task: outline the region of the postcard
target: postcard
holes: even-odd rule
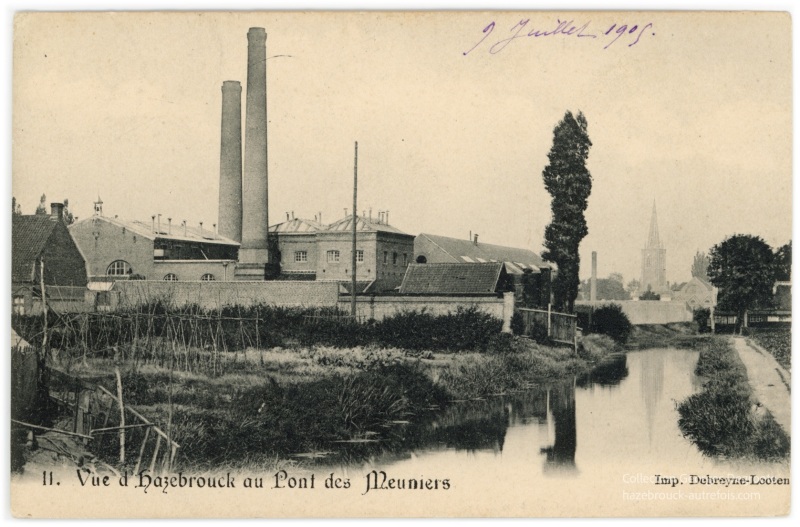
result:
[[[17,518],[220,518],[701,517],[786,516],[790,513],[792,141],[792,17],[782,12],[577,11],[265,12],[20,12],[15,15],[13,41],[10,504]]]

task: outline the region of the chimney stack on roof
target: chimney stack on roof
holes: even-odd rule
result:
[[[474,236],[474,245],[478,245],[478,233],[475,233]]]
[[[62,222],[64,221],[64,203],[51,203],[51,219],[55,221]]]

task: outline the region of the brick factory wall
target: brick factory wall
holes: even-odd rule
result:
[[[337,305],[339,287],[338,283],[289,281],[249,282],[199,282],[131,281],[117,281],[113,290],[119,292],[119,305],[136,305],[158,299],[165,299],[175,306],[198,305],[209,310],[228,305],[238,305],[245,306],[261,304],[291,307],[332,307]]]
[[[470,296],[466,297],[442,296],[375,296],[373,297],[357,297],[357,313],[359,317],[372,318],[379,320],[402,311],[425,311],[434,315],[443,315],[456,311],[459,307],[468,308],[474,306],[481,311],[489,314],[504,321],[504,298],[496,296]],[[350,296],[341,296],[338,305],[340,310],[350,312]],[[510,320],[511,315],[509,311],[506,318]],[[511,305],[510,311],[513,311],[513,301]]]

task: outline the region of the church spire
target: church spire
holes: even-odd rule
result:
[[[653,205],[651,221],[648,239],[647,243],[646,248],[662,248],[659,236],[657,221],[656,203],[654,199]]]

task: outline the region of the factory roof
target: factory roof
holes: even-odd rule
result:
[[[368,217],[360,216],[356,216],[356,230],[362,232],[383,232],[399,234],[408,234],[386,223]],[[331,224],[327,227],[326,231],[331,232],[341,231],[346,232],[352,232],[353,220],[353,216],[350,215]]]
[[[96,221],[104,221],[133,232],[142,237],[151,240],[162,239],[191,242],[225,245],[239,246],[239,243],[215,233],[212,229],[189,226],[178,224],[170,225],[162,221],[160,225],[153,221],[127,220],[98,215],[94,215],[79,221],[72,225]]]
[[[540,256],[531,250],[508,247],[461,239],[422,233],[418,238],[426,238],[450,256],[454,263],[468,263],[505,262],[507,271],[511,274],[522,274],[527,268],[537,273],[542,267],[549,268],[555,267],[552,263],[546,262]]]
[[[494,293],[498,291],[500,279],[504,272],[504,265],[501,261],[491,263],[446,263],[412,264],[408,266],[399,293],[404,294],[479,294]]]

